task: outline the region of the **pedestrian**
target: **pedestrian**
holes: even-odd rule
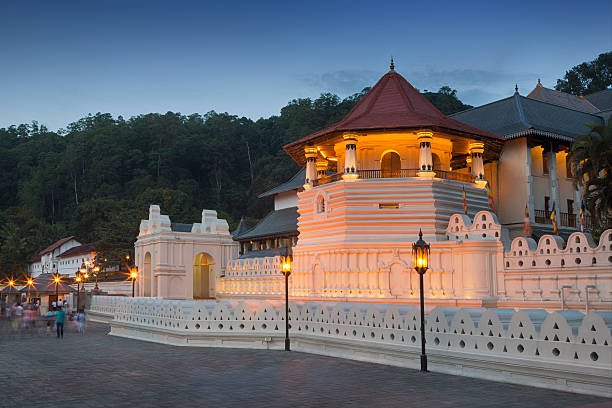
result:
[[[64,328],[65,312],[60,305],[56,314],[56,322],[57,338],[61,338],[63,339]]]
[[[76,317],[77,323],[77,331],[82,334],[86,333],[85,332],[85,327],[86,319],[84,311],[83,312],[82,310],[77,312],[77,319]]]
[[[54,312],[57,308],[57,301],[54,300],[52,303],[52,309]]]

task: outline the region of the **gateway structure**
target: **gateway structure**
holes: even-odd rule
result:
[[[277,297],[283,292],[280,257],[291,247],[295,262],[290,284],[290,296],[306,300],[346,300],[360,302],[418,302],[418,278],[414,272],[411,245],[421,228],[425,239],[431,243],[431,267],[426,276],[425,293],[428,305],[606,308],[612,300],[612,231],[605,232],[596,247],[588,235],[576,231],[577,223],[561,225],[568,244],[560,236],[548,234],[546,222],[541,224],[539,243],[531,237],[521,237],[519,224],[526,205],[536,215],[536,203],[544,202],[544,193],[560,202],[576,204],[576,192],[558,186],[559,158],[554,152],[570,145],[566,138],[552,146],[545,133],[535,132],[512,136],[527,142],[509,143],[504,132],[482,130],[466,119],[461,121],[445,116],[394,70],[394,66],[339,123],[284,146],[286,151],[304,169],[288,182],[263,195],[275,197],[275,209],[253,229],[236,234],[233,244],[226,227],[204,230],[197,224],[180,229],[166,220],[163,232],[158,228],[159,208],[153,208],[149,220],[143,221],[136,247],[140,296],[186,297]],[[537,141],[546,146],[549,183],[536,184],[530,174],[530,150]],[[202,282],[200,254],[206,254],[208,277]],[[589,114],[575,120],[604,121],[598,116]],[[497,203],[503,209],[500,220],[493,209]],[[545,118],[551,109],[539,111]],[[587,131],[586,123],[575,124]],[[217,256],[219,246],[227,248]]]

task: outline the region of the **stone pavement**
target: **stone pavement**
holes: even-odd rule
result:
[[[89,324],[87,333],[80,336],[69,327],[62,341],[46,333],[7,334],[5,320],[0,322],[0,407],[279,407],[493,407],[582,407],[595,408],[612,407],[612,400],[602,398],[434,373],[423,374],[413,370],[294,352],[255,350],[176,347],[108,336],[109,325]]]

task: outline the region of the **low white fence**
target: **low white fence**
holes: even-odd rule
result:
[[[427,316],[426,339],[431,371],[435,371],[611,397],[612,367],[612,313],[548,312],[539,310],[434,308]],[[127,298],[94,296],[91,312],[113,316],[111,334],[177,345],[282,349],[284,334],[284,304],[264,301],[186,301],[151,298]],[[418,308],[406,306],[344,303],[290,303],[291,338],[293,350],[416,368],[419,364],[420,340]]]

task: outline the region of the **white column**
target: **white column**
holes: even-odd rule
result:
[[[484,180],[484,168],[483,159],[484,147],[484,143],[480,142],[474,142],[469,144],[469,151],[471,156],[472,162],[472,173],[477,180]]]
[[[561,226],[560,219],[560,214],[561,206],[559,200],[559,185],[557,172],[556,153],[553,149],[547,153],[548,155],[549,177],[551,190],[551,199],[555,201],[556,215],[556,220],[559,227]]]
[[[306,162],[306,176],[305,181],[304,188],[307,189],[311,187],[314,180],[316,180],[316,168],[317,148],[310,146],[304,148],[305,152]]]
[[[480,142],[473,142],[469,144],[469,150],[471,158],[471,164],[472,174],[475,178],[476,184],[480,187],[486,187],[486,181],[484,178],[484,166],[483,159],[484,147],[484,143]]]
[[[345,180],[354,180],[358,178],[357,159],[356,155],[357,147],[357,139],[356,135],[351,134],[347,134],[343,136],[345,143],[345,150],[344,173],[342,177]]]
[[[431,178],[435,176],[433,169],[433,162],[431,150],[431,145],[433,134],[434,133],[426,129],[425,131],[419,131],[417,134],[417,140],[419,144],[419,169],[418,173],[417,173],[419,177]]]
[[[531,170],[532,164],[532,160],[531,149],[525,140],[526,155],[525,170],[527,184],[526,189],[530,219],[531,224],[535,223],[535,201],[533,191],[533,178]]]

